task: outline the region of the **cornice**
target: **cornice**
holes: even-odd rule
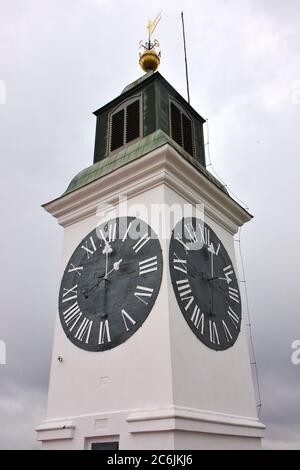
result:
[[[119,201],[119,197],[125,196],[129,199],[137,195],[160,185],[164,184],[173,190],[188,202],[192,204],[204,203],[206,214],[233,234],[237,232],[238,228],[250,220],[252,216],[227,194],[214,184],[186,160],[168,143],[152,151],[145,156],[133,161],[71,193],[62,196],[44,205],[45,210],[55,217],[60,225],[64,227],[96,214],[98,205],[104,203],[114,205]]]
[[[233,415],[177,406],[159,409],[138,410],[131,413],[127,418],[130,428],[130,433],[149,432],[160,429],[162,430],[168,427],[168,429],[210,433],[226,435],[233,435],[253,437],[264,437],[265,425],[255,418]]]

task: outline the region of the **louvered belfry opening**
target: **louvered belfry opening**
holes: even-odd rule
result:
[[[177,106],[172,102],[170,107],[171,111],[171,135],[172,139],[180,145],[188,153],[193,156],[194,154],[193,136],[192,125],[192,120]]]
[[[124,118],[125,114],[125,110],[123,109],[118,112],[112,115],[111,124],[111,132],[110,147],[110,151],[112,151],[122,146],[124,142],[124,134],[125,122]]]
[[[181,121],[181,113],[177,106],[176,107],[174,103],[171,103],[171,137],[181,146],[183,146],[182,130]]]
[[[128,143],[135,139],[139,137],[140,133],[140,104],[139,100],[136,100],[136,101],[129,105],[126,110],[126,143]]]
[[[110,134],[110,153],[117,149],[127,144],[140,137],[141,122],[140,121],[140,100],[139,98],[132,101],[131,99],[129,104],[124,103],[121,109],[113,113],[111,117]]]

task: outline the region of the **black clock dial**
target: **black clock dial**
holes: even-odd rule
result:
[[[86,236],[75,250],[65,269],[59,295],[59,313],[62,326],[67,336],[76,346],[91,351],[104,351],[115,347],[124,342],[140,328],[152,309],[158,294],[161,282],[163,263],[160,243],[155,233],[145,222],[133,217],[122,217],[111,220],[99,226]]]
[[[190,328],[200,341],[210,348],[217,350],[224,350],[233,346],[240,332],[241,320],[241,301],[238,283],[233,264],[224,246],[213,230],[199,219],[195,218],[184,218],[176,226],[172,233],[169,255],[170,272],[175,295],[183,315]]]

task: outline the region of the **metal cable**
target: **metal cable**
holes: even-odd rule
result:
[[[250,312],[249,301],[245,271],[244,263],[241,246],[241,233],[242,229],[240,226],[238,234],[238,238],[233,241],[239,244],[239,251],[241,263],[243,280],[239,281],[244,285],[244,288],[246,303],[248,324],[247,322],[246,325],[249,329],[249,340],[253,362],[250,358],[250,365],[253,367],[256,384],[256,399],[257,403],[258,417],[260,416],[262,406],[261,393],[260,387],[258,370],[256,358],[254,348],[254,344],[252,332],[251,316]],[[235,194],[222,179],[215,170],[213,166],[212,161],[210,154],[209,143],[209,128],[208,119],[206,119],[207,129],[207,141],[205,144],[208,163],[207,167],[211,167],[218,180],[220,181],[233,197],[237,201],[249,212],[249,207],[239,198]]]
[[[257,403],[258,417],[260,416],[262,405],[261,392],[260,387],[258,370],[256,358],[255,354],[253,337],[252,332],[251,314],[250,311],[247,284],[245,273],[245,269],[241,246],[241,233],[242,229],[240,226],[238,234],[238,239],[233,240],[239,245],[239,251],[241,263],[243,280],[244,288],[246,303],[248,323],[246,325],[249,329],[249,339],[250,343],[251,353],[253,359],[250,363],[251,366],[253,366],[255,379],[256,381]]]

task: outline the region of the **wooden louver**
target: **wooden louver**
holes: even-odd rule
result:
[[[110,152],[111,152],[134,140],[140,136],[140,100],[138,99],[127,106],[125,105],[121,110],[114,113],[111,118],[110,141]]]
[[[139,137],[140,133],[140,111],[139,100],[136,100],[136,101],[129,105],[126,110],[126,143],[128,143],[135,139]]]
[[[120,147],[124,144],[124,119],[125,113],[124,109],[123,109],[118,112],[112,115],[111,122],[111,130],[110,147],[110,151],[112,151]]]
[[[194,150],[193,142],[192,123],[191,119],[184,113],[173,103],[171,101],[171,135],[172,139],[176,142],[182,147],[183,147],[186,152],[193,156]]]

